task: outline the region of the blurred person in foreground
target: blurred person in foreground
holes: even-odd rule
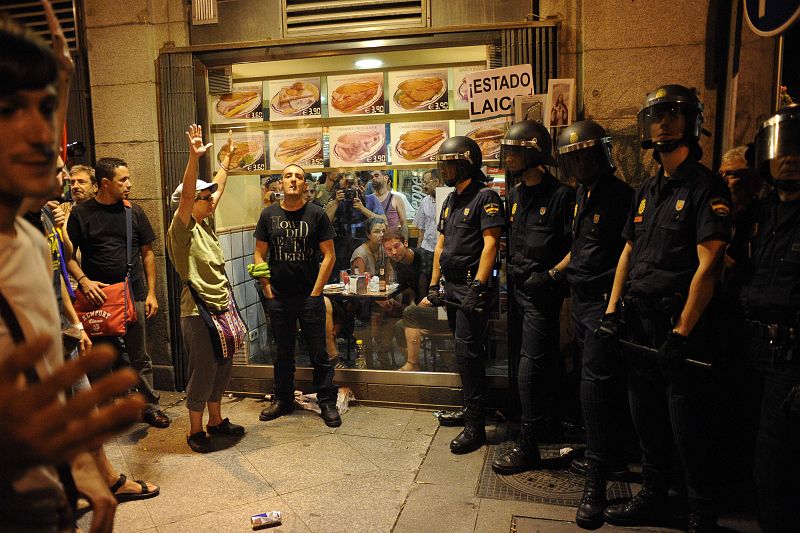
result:
[[[99,381],[95,387],[65,399],[63,390],[87,374],[108,365],[115,356],[108,348],[98,348],[85,357],[64,364],[58,306],[51,286],[52,276],[50,251],[43,235],[16,214],[25,197],[47,198],[55,188],[57,148],[73,65],[64,38],[48,2],[44,3],[57,54],[37,38],[0,15],[0,127],[6,136],[0,146],[0,301],[0,449],[0,528],[6,531],[74,531],[74,521],[64,485],[73,481],[90,500],[94,508],[92,531],[112,531],[116,504],[92,457],[87,453],[140,417],[145,402],[138,394],[109,404],[110,399],[125,393],[137,382],[135,373],[125,370]]]

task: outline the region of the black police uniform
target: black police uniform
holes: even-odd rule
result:
[[[571,258],[565,272],[572,291],[571,311],[575,328],[575,337],[582,354],[581,400],[587,431],[587,457],[600,463],[621,462],[623,447],[620,423],[621,414],[626,410],[621,404],[624,382],[619,379],[623,368],[619,351],[610,349],[609,345],[594,335],[606,310],[619,256],[625,244],[622,231],[627,221],[634,192],[631,187],[609,172],[598,178],[591,190],[584,186],[578,188],[572,234]]]
[[[536,186],[526,186],[522,181],[508,193],[509,239],[508,270],[514,281],[514,295],[522,320],[522,334],[518,374],[523,430],[528,426],[535,434],[558,430],[558,419],[555,398],[561,374],[559,363],[559,316],[564,294],[557,287],[541,291],[533,298],[524,292],[523,285],[532,272],[546,272],[559,263],[570,250],[571,240],[571,227],[575,198],[575,189],[561,183],[548,171]]]
[[[699,265],[696,245],[709,240],[729,241],[731,228],[729,192],[723,181],[690,156],[667,179],[662,167],[657,175],[645,181],[635,194],[631,212],[622,236],[632,244],[623,313],[631,341],[657,349],[663,345],[684,305],[692,279]],[[710,375],[697,369],[681,368],[661,368],[654,357],[630,350],[628,384],[631,413],[643,451],[642,468],[645,485],[666,498],[669,459],[673,435],[684,470],[688,494],[693,510],[705,510],[711,506],[715,483],[714,463],[709,456],[718,444],[707,404]],[[689,336],[689,353],[695,358],[702,358],[709,347],[702,318]]]
[[[461,303],[476,275],[484,246],[483,231],[492,228],[505,226],[504,212],[501,200],[497,192],[475,179],[470,182],[460,193],[454,191],[447,197],[440,214],[438,229],[445,237],[444,246],[438,261],[444,278],[445,298],[449,301]],[[447,310],[449,328],[455,333],[455,349],[462,385],[465,406],[473,406],[480,410],[485,406],[485,389],[484,344],[487,333],[489,312],[469,314],[448,305]],[[490,293],[495,294],[491,278],[489,282]]]
[[[761,203],[753,230],[751,276],[742,289],[741,300],[745,314],[750,353],[764,381],[764,387],[757,443],[755,468],[761,526],[765,532],[780,532],[796,530],[800,521],[800,424],[800,420],[791,417],[782,407],[790,389],[800,383],[800,201],[781,202],[775,189]]]

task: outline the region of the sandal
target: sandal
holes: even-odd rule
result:
[[[117,491],[124,486],[127,481],[127,478],[125,474],[120,474],[118,479],[110,488],[118,503],[122,503],[132,501],[148,499],[157,496],[160,492],[160,487],[156,486],[155,490],[150,491],[147,485],[147,483],[141,480],[133,480],[141,486],[142,491],[137,493],[117,493]]]

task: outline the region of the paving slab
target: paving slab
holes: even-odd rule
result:
[[[379,437],[389,439],[400,439],[415,411],[408,409],[397,409],[360,405],[356,405],[351,408],[343,419],[342,427],[338,428],[338,433],[342,434],[369,437]]]
[[[474,483],[470,483],[444,485],[428,484],[416,482],[410,491],[392,533],[416,533],[426,531],[435,531],[439,533],[459,533],[477,531],[481,530],[474,529],[480,503],[480,499],[474,496]]]
[[[415,481],[442,485],[469,484],[470,490],[475,491],[482,468],[486,451],[485,447],[471,453],[458,455],[450,452],[449,445],[450,441],[461,432],[461,428],[455,427],[440,427],[433,440]]]
[[[431,435],[422,435],[413,440],[396,440],[379,438],[344,435],[340,434],[336,436],[357,451],[381,470],[385,470],[416,473],[419,469],[432,439]]]

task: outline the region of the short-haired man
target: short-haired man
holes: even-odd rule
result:
[[[372,177],[372,184],[375,196],[380,203],[387,220],[387,232],[392,233],[399,232],[406,241],[408,238],[408,230],[405,205],[402,199],[398,195],[393,193],[392,189],[389,183],[389,177],[382,170],[376,170],[371,173]]]
[[[129,326],[123,338],[100,338],[116,345],[127,353],[128,361],[141,377],[140,390],[149,402],[143,419],[153,427],[164,428],[170,424],[169,418],[158,408],[159,394],[153,386],[152,361],[146,347],[145,319],[155,316],[159,307],[155,293],[156,278],[155,259],[152,247],[155,236],[149,220],[140,206],[131,204],[132,229],[131,268],[128,274],[126,251],[126,220],[124,200],[128,198],[131,188],[130,173],[126,162],[116,158],[102,158],[97,162],[96,171],[98,190],[96,197],[80,203],[73,209],[67,225],[68,234],[73,246],[72,258],[68,262],[69,273],[77,280],[78,287],[92,304],[99,305],[107,298],[101,288],[123,281],[129,273],[138,321]],[[76,260],[80,251],[81,263]]]
[[[275,401],[261,412],[260,419],[264,421],[274,419],[294,410],[294,354],[297,322],[299,322],[313,368],[313,381],[324,422],[331,427],[341,426],[341,420],[336,405],[338,388],[333,384],[334,368],[326,352],[325,333],[325,320],[326,312],[322,294],[323,288],[334,266],[335,256],[333,243],[334,231],[324,209],[302,198],[306,185],[304,169],[297,165],[289,165],[282,172],[281,183],[284,195],[282,200],[267,207],[262,211],[254,233],[255,239],[254,263],[258,265],[268,260],[271,273],[271,278],[260,278],[268,312],[277,345],[277,356],[274,362],[275,380]],[[321,266],[318,257],[320,252],[323,257]]]
[[[422,187],[426,195],[420,204],[415,214],[414,225],[419,229],[419,240],[421,248],[433,252],[435,248],[438,237],[438,218],[436,212],[436,203],[435,199],[436,189],[440,184],[437,168],[423,173],[422,183]]]

